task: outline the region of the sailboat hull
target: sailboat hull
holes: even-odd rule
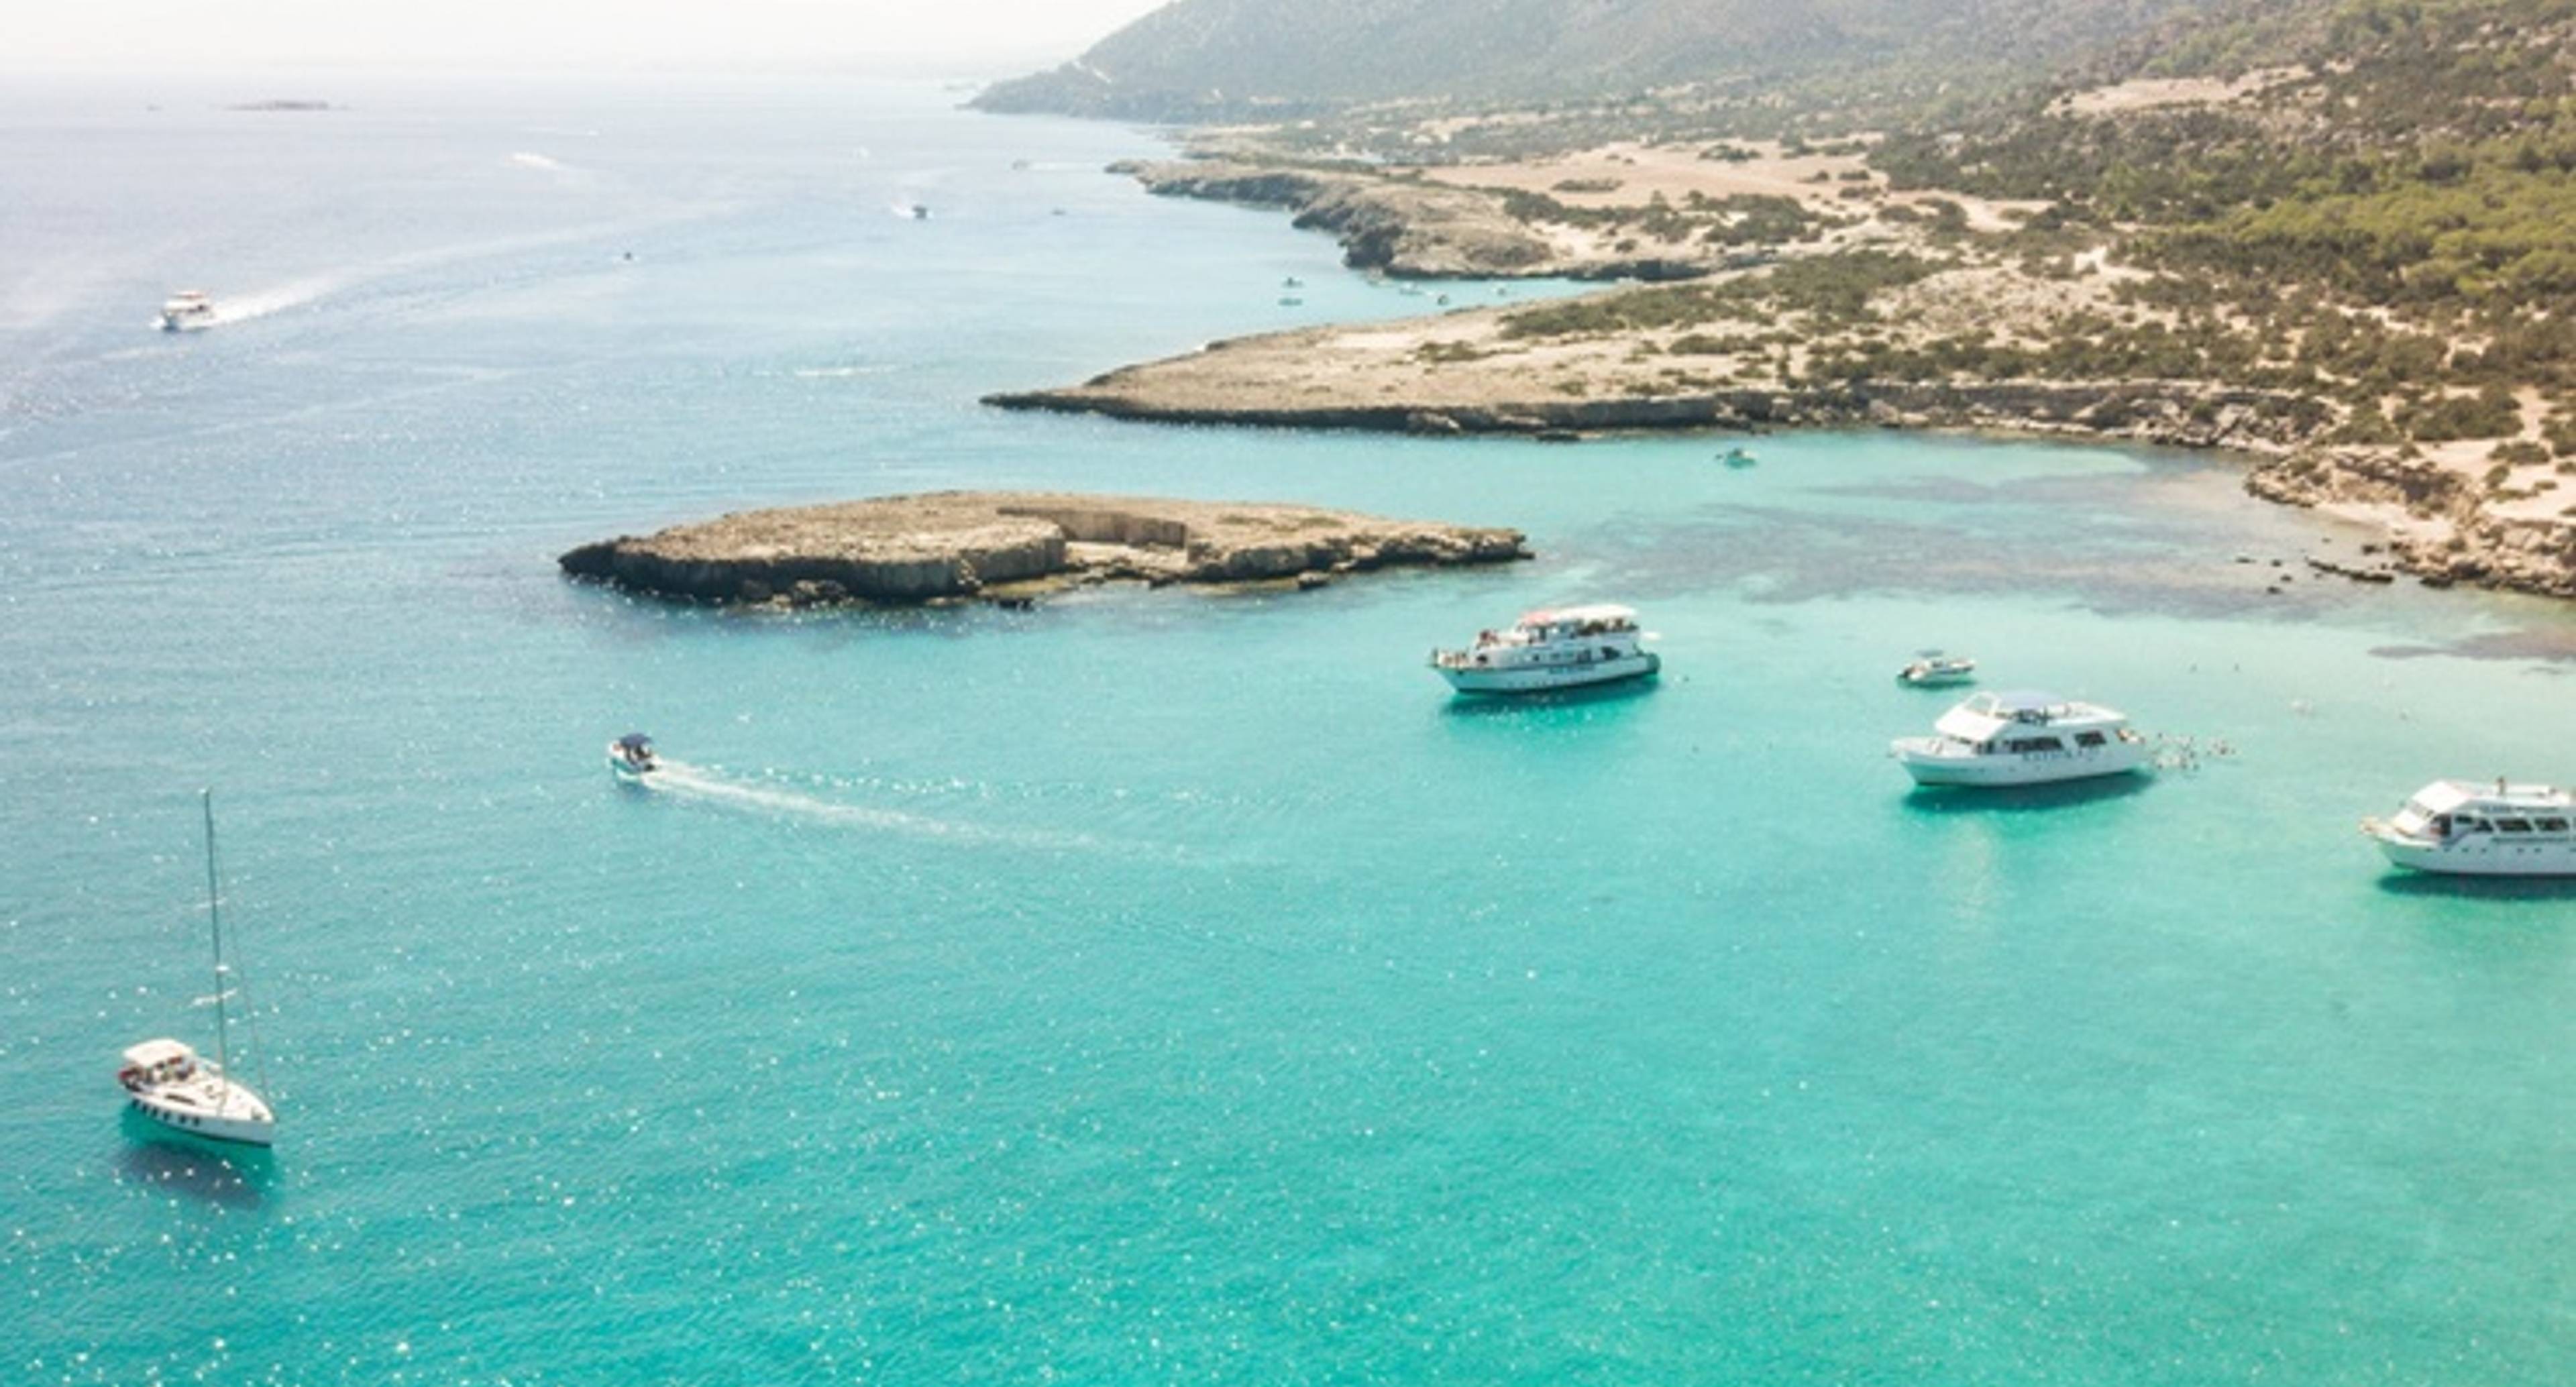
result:
[[[244,1111],[240,1098],[226,1104],[226,1111],[210,1111],[198,1105],[176,1101],[154,1093],[142,1092],[129,1094],[130,1106],[144,1117],[172,1131],[212,1140],[259,1147],[273,1146],[276,1124],[273,1116],[255,1098],[249,1100],[252,1111]],[[247,1099],[247,1090],[239,1091]]]

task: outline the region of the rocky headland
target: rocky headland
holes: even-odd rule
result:
[[[1113,164],[1110,171],[1131,174],[1152,194],[1287,210],[1298,228],[1333,234],[1343,247],[1345,263],[1355,269],[1406,279],[1535,277],[1669,279],[1694,277],[1720,265],[1725,257],[1612,251],[1586,237],[1553,235],[1511,212],[1503,197],[1492,189],[1262,162],[1206,158]]]
[[[1124,579],[1151,583],[1233,584],[1292,580],[1308,587],[1342,574],[1392,567],[1489,564],[1531,557],[1519,530],[1400,520],[1303,506],[1044,493],[945,492],[746,512],[577,547],[558,558],[566,574],[661,597],[719,604],[822,605],[859,601],[899,605],[979,598],[1014,601],[1071,585]]]

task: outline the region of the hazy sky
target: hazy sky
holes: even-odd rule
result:
[[[0,64],[13,69],[152,70],[360,64],[465,68],[913,68],[953,63],[1011,70],[1065,59],[1164,0],[0,0]]]

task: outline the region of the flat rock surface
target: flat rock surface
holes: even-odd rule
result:
[[[1524,536],[1516,530],[1393,519],[1305,506],[1048,493],[945,492],[735,513],[714,520],[579,546],[558,559],[566,573],[660,596],[712,602],[805,605],[856,600],[908,603],[986,595],[1005,584],[1014,592],[1117,577],[1162,582],[1224,583],[1293,579],[1390,567],[1493,563],[1529,557]]]

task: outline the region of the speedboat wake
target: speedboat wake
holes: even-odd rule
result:
[[[896,834],[967,844],[990,844],[1063,851],[1104,851],[1116,845],[1086,834],[961,823],[900,811],[850,804],[662,756],[651,773],[628,783],[655,793],[793,821],[859,831]]]

